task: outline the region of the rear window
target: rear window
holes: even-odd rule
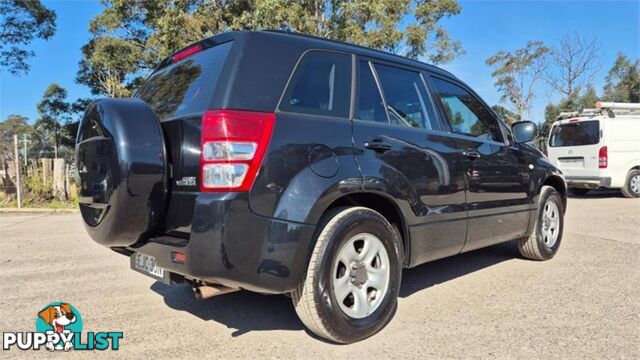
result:
[[[549,147],[556,147],[577,146],[598,144],[600,136],[599,131],[599,121],[595,120],[596,121],[586,121],[562,124],[554,126],[551,132],[549,143]]]
[[[295,72],[280,104],[280,110],[284,111],[328,116],[349,117],[351,83],[351,56],[346,54],[324,51],[309,51],[302,59]]]
[[[160,121],[189,114],[205,112],[211,101],[215,85],[233,42],[227,42],[202,51],[164,68],[152,74],[142,86],[136,96],[149,104],[154,110]]]

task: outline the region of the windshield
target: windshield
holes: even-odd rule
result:
[[[554,126],[551,132],[549,143],[549,146],[556,147],[577,146],[598,144],[600,136],[599,131],[599,121],[595,120],[593,121],[586,121],[562,124]]]
[[[151,75],[142,86],[136,95],[152,107],[161,121],[184,115],[203,112],[207,109],[212,99],[214,88],[233,42],[227,42],[202,51],[164,68]]]

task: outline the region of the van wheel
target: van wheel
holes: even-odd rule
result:
[[[571,194],[577,196],[583,196],[587,194],[590,190],[591,189],[581,188],[571,188],[569,189]]]
[[[335,210],[324,216],[318,228],[319,232],[308,267],[306,278],[294,293],[292,299],[297,314],[309,330],[319,336],[338,343],[352,343],[366,338],[380,331],[392,317],[395,311],[401,278],[400,249],[398,237],[387,220],[378,212],[362,207],[343,207]]]
[[[634,169],[629,172],[627,176],[625,184],[621,190],[624,196],[628,198],[640,198],[640,170]]]
[[[519,251],[523,257],[534,260],[548,260],[554,257],[558,250],[562,239],[563,229],[564,206],[561,198],[557,191],[551,186],[543,186],[539,197],[538,212],[533,232],[530,236],[519,239],[517,243]]]

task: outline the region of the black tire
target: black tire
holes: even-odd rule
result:
[[[562,199],[559,193],[552,186],[543,186],[539,197],[538,208],[538,213],[532,234],[528,237],[522,238],[517,241],[518,248],[522,256],[529,259],[542,261],[552,259],[558,251],[562,238],[564,226],[564,207]],[[546,207],[548,203],[553,203],[556,207],[559,222],[556,229],[557,233],[557,237],[550,247],[545,240],[545,222],[544,215]]]
[[[590,189],[584,188],[570,188],[569,190],[572,195],[579,196],[585,196],[588,192],[589,194]]]
[[[392,317],[396,308],[401,279],[400,240],[393,228],[385,218],[377,212],[363,207],[347,207],[337,209],[324,216],[319,226],[315,244],[308,267],[306,278],[294,293],[292,299],[297,314],[309,330],[321,337],[337,343],[353,343],[366,338],[380,331]],[[333,290],[333,269],[340,251],[350,238],[361,233],[371,233],[380,240],[389,257],[389,280],[387,290],[377,308],[368,316],[357,319],[349,316],[340,308]]]
[[[640,181],[640,170],[636,169],[632,169],[627,175],[624,186],[621,190],[623,195],[628,198],[640,198],[640,190],[636,192],[632,186],[632,181]]]

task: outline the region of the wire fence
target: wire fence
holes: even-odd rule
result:
[[[0,165],[0,205],[5,207],[40,206],[51,202],[64,203],[74,203],[77,199],[77,187],[75,183],[75,169],[67,160],[60,158],[41,158],[39,159],[30,159],[25,163],[22,158],[18,161],[5,159]]]

